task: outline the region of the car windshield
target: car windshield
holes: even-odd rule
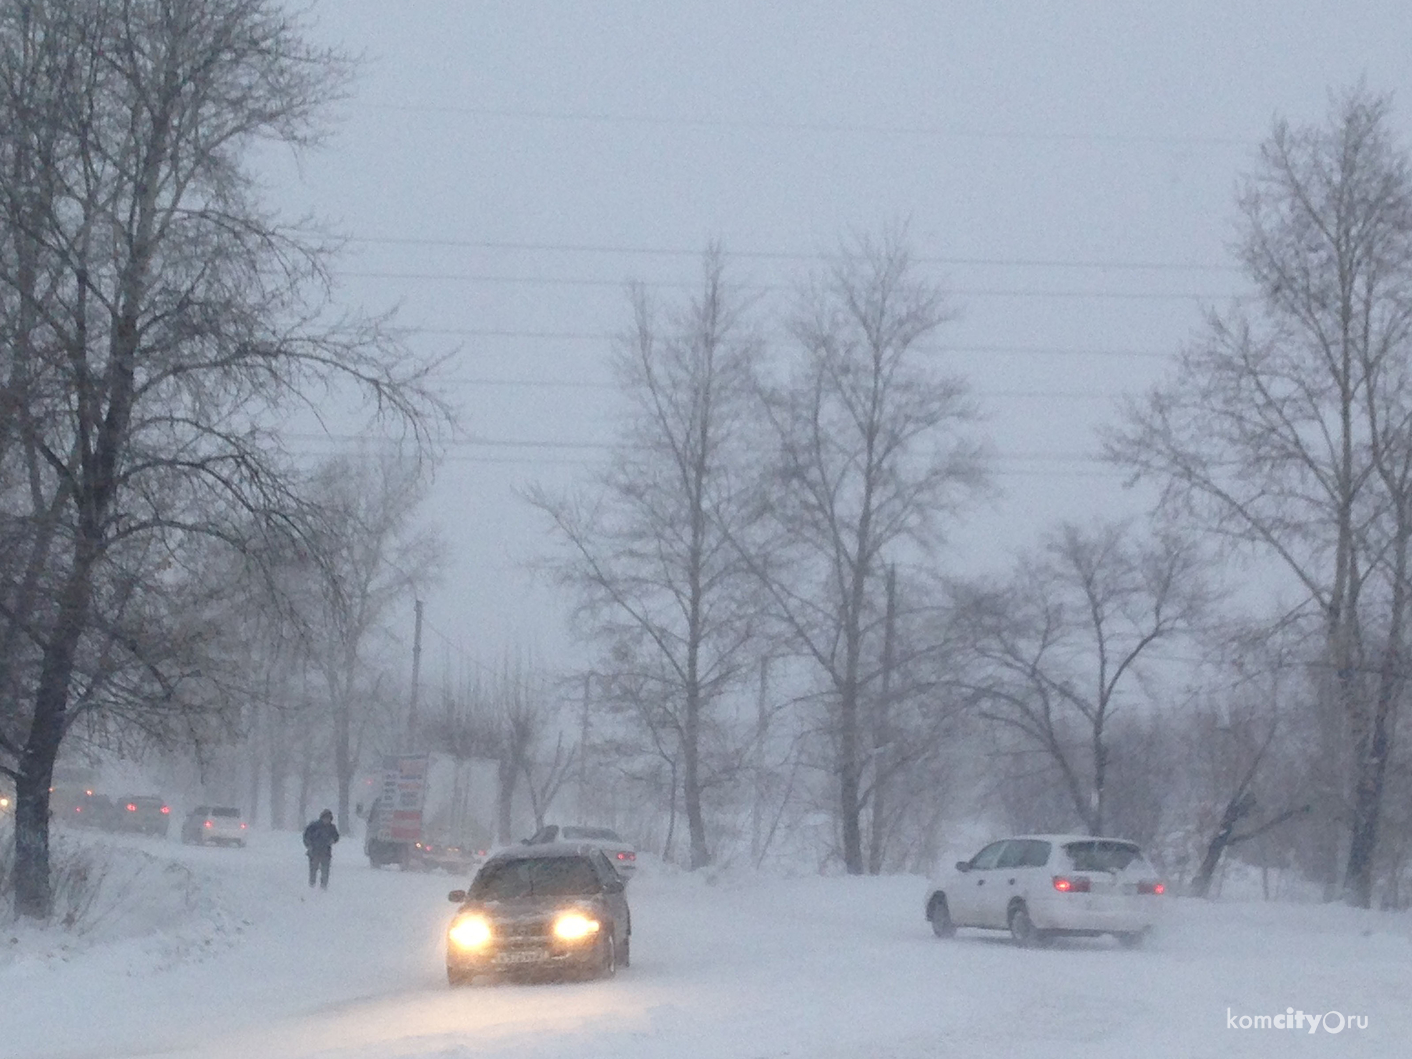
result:
[[[578,826],[567,826],[562,829],[562,838],[567,839],[590,840],[622,842],[622,840],[616,832],[607,828],[584,827]]]
[[[496,900],[536,896],[570,896],[596,893],[601,889],[598,877],[589,862],[581,857],[545,857],[541,858],[519,858],[490,863],[483,867],[472,884],[469,897],[484,900]]]
[[[216,818],[236,818],[240,815],[238,809],[232,808],[212,808],[210,815]]]
[[[1131,843],[1112,841],[1086,841],[1069,843],[1064,847],[1075,869],[1079,871],[1096,871],[1115,872],[1124,870],[1141,855],[1138,847]]]

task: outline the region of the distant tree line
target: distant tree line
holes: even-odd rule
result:
[[[928,865],[947,825],[984,815],[1012,826],[1126,834],[1155,845],[1174,874],[1206,893],[1227,850],[1311,876],[1354,905],[1407,900],[1409,754],[1393,737],[1406,694],[1408,566],[1412,534],[1412,170],[1392,132],[1388,102],[1360,88],[1336,97],[1324,123],[1297,128],[1279,121],[1240,188],[1236,247],[1250,295],[1207,315],[1160,385],[1128,402],[1103,438],[1109,458],[1157,497],[1149,517],[1055,526],[1003,576],[954,570],[945,539],[988,487],[986,446],[964,378],[936,349],[951,310],[943,289],[919,275],[903,232],[849,240],[784,310],[762,307],[731,281],[722,248],[707,249],[698,292],[678,304],[655,304],[640,286],[631,292],[631,325],[618,345],[618,381],[630,407],[613,459],[571,495],[531,494],[563,542],[552,571],[578,602],[578,626],[600,652],[592,676],[599,762],[674,827],[681,812],[690,867],[792,841],[853,874]]]

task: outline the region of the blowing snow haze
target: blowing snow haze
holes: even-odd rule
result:
[[[1353,1054],[1392,1055],[1404,1038],[1412,871],[1412,756],[1400,730],[1412,598],[1412,7],[1389,3],[1074,3],[476,4],[326,0],[296,11],[275,0],[0,0],[0,888],[16,915],[0,954],[0,1047],[22,1054],[685,1055],[1271,1054],[1270,1033],[1332,1036]],[[616,843],[551,851],[592,869],[534,910],[502,907],[471,882],[483,863],[530,862],[523,839],[593,833]],[[306,860],[297,837],[328,806],[341,836],[329,859]],[[59,1021],[54,996],[89,1017]],[[1072,852],[1119,851],[1124,867]]]

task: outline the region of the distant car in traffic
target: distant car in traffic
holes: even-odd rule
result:
[[[170,822],[170,807],[162,797],[155,796],[130,795],[117,800],[113,824],[113,831],[136,833],[164,837],[168,834]]]
[[[631,916],[625,894],[626,883],[600,849],[590,845],[553,843],[522,846],[498,852],[483,864],[467,890],[453,890],[447,897],[460,906],[448,929],[446,963],[448,980],[452,986],[470,982],[477,975],[571,976],[611,976],[630,962]]]
[[[71,826],[105,829],[112,829],[116,815],[116,808],[111,798],[88,788],[56,788],[50,791],[49,809],[51,821]]]
[[[224,845],[245,846],[248,832],[248,824],[242,818],[238,807],[198,806],[189,812],[181,825],[180,836],[184,843],[202,845]]]
[[[926,916],[937,936],[950,937],[958,927],[1007,930],[1021,946],[1043,945],[1056,936],[1097,936],[1110,933],[1128,948],[1140,944],[1155,923],[1165,886],[1136,843],[1121,839],[1078,835],[1033,835],[1013,837],[990,843],[930,886],[925,903]]]
[[[633,845],[627,842],[615,831],[609,828],[577,825],[551,825],[546,825],[525,841],[525,845],[536,845],[555,842],[587,843],[598,847],[603,851],[615,869],[626,879],[630,879],[636,870],[637,853]]]
[[[464,876],[468,875],[486,860],[489,850],[482,848],[477,848],[469,844],[445,844],[428,841],[415,842],[409,857],[409,867],[423,871],[441,870],[452,874]]]

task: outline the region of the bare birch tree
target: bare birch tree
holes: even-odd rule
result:
[[[1199,555],[1189,544],[1160,532],[1152,540],[1134,540],[1131,526],[1107,523],[1088,531],[1066,524],[1048,538],[1039,557],[1023,559],[1010,585],[999,591],[974,593],[958,602],[957,621],[972,630],[974,656],[981,666],[974,688],[982,716],[1016,735],[1025,749],[1037,752],[1056,770],[1078,820],[1092,834],[1102,834],[1109,816],[1108,785],[1112,751],[1110,729],[1122,706],[1148,708],[1140,668],[1157,645],[1188,631],[1206,603]]]
[[[924,343],[951,315],[941,290],[919,277],[900,237],[862,239],[848,247],[804,295],[792,326],[797,354],[784,382],[764,389],[763,411],[773,436],[774,458],[761,486],[762,531],[739,549],[767,592],[775,619],[794,648],[815,664],[825,684],[843,861],[851,874],[865,871],[863,843],[864,777],[870,751],[868,711],[879,704],[887,564],[931,551],[941,542],[948,520],[982,481],[981,449],[963,430],[974,416],[963,380],[932,369]]]
[[[1310,616],[1322,626],[1323,654],[1316,661],[1331,741],[1325,752],[1350,760],[1344,796],[1349,839],[1343,886],[1346,901],[1370,905],[1379,820],[1396,716],[1404,693],[1409,545],[1412,541],[1412,345],[1412,176],[1406,151],[1393,140],[1389,102],[1359,88],[1336,98],[1324,125],[1297,127],[1278,121],[1240,195],[1239,256],[1256,291],[1252,301],[1210,315],[1202,335],[1181,355],[1172,378],[1127,410],[1125,424],[1109,441],[1112,457],[1162,488],[1165,508],[1240,550],[1274,559],[1305,595]]]
[[[711,856],[702,801],[708,756],[709,718],[726,693],[755,661],[748,576],[731,541],[747,514],[748,476],[745,472],[753,373],[760,347],[745,318],[745,304],[725,280],[724,254],[713,246],[704,257],[701,291],[684,307],[659,312],[640,287],[633,291],[634,331],[620,346],[616,362],[619,384],[632,405],[631,419],[597,496],[590,504],[567,502],[537,491],[531,499],[550,516],[570,555],[556,567],[562,582],[577,590],[594,634],[608,647],[641,660],[636,682],[654,685],[646,694],[661,708],[637,714],[648,723],[648,738],[678,747],[692,869],[708,864]]]

